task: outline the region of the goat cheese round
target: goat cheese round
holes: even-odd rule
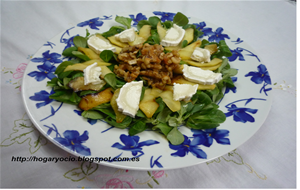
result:
[[[84,85],[87,85],[91,83],[94,84],[94,85],[104,83],[102,82],[105,82],[100,79],[101,71],[101,67],[98,66],[97,62],[94,63],[88,66],[83,70],[84,74]]]
[[[142,90],[143,84],[143,82],[141,81],[137,82],[134,81],[127,83],[121,88],[118,98],[116,100],[118,106],[118,110],[124,114],[134,118],[139,108],[139,104]]]
[[[198,47],[196,47],[191,56],[191,60],[192,59],[201,63],[209,62],[211,61],[210,58],[211,54],[210,56],[210,52],[209,50]]]
[[[106,50],[110,50],[114,52],[116,52],[116,48],[111,45],[109,41],[106,41],[97,37],[97,36],[94,35],[90,37],[87,42],[89,48],[91,49],[98,54],[102,53],[101,52],[101,51]]]
[[[183,70],[183,75],[185,79],[189,81],[206,85],[211,85],[219,82],[222,78],[222,74],[220,73],[215,73],[212,71],[208,70],[204,70],[198,67],[190,66],[189,66],[185,64]]]
[[[130,29],[125,30],[120,33],[115,35],[115,38],[120,41],[126,43],[126,42],[130,42],[134,41],[136,36],[135,31],[135,29],[134,28],[130,28]]]
[[[182,84],[174,83],[173,86],[173,98],[175,101],[179,101],[183,100],[185,101],[189,101],[192,97],[197,91],[198,87],[198,84],[194,85],[186,84]]]
[[[176,46],[180,43],[183,38],[185,34],[185,30],[178,26],[179,25],[173,24],[173,27],[168,30],[167,31],[165,37],[161,40],[160,44],[164,46]]]

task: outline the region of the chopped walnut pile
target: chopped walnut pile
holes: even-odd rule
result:
[[[177,50],[173,50],[172,52],[164,53],[164,48],[160,45],[156,44],[154,45],[150,45],[148,43],[144,44],[140,44],[133,46],[126,47],[122,49],[118,56],[119,65],[115,65],[114,71],[117,76],[124,78],[125,81],[130,82],[136,79],[140,74],[143,79],[147,81],[149,86],[155,87],[163,90],[166,85],[171,83],[173,76],[173,70],[178,67],[181,59],[179,54]]]

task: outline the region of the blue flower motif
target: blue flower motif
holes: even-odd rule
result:
[[[218,43],[220,42],[218,41],[225,40],[225,38],[230,39],[230,37],[226,34],[222,34],[223,30],[222,26],[221,28],[220,26],[219,29],[218,27],[214,33],[213,31],[213,33],[208,39],[208,41],[213,42],[211,41],[215,41]]]
[[[153,156],[151,156],[150,162],[150,166],[152,169],[155,165],[160,168],[163,168],[162,164],[158,161],[162,156],[161,154],[157,159],[153,161]]]
[[[33,71],[29,73],[28,72],[28,76],[32,77],[36,77],[35,78],[38,82],[44,80],[46,78],[50,79],[55,78],[54,71],[55,73],[56,67],[49,62],[46,62],[42,65],[38,65],[37,67],[39,71]]]
[[[232,56],[228,57],[228,59],[230,62],[235,61],[238,57],[239,59],[239,61],[245,61],[244,57],[241,52],[244,50],[240,48],[237,48],[233,50],[229,50],[232,52]]]
[[[188,137],[184,135],[184,137],[185,139],[183,143],[179,145],[175,145],[169,144],[169,147],[174,150],[177,150],[177,152],[171,154],[171,156],[178,157],[176,156],[182,157],[186,156],[189,152],[191,153],[198,158],[202,158],[206,159],[207,157],[206,153],[201,149],[197,146],[200,145],[202,145],[206,140],[205,138],[197,137],[193,138],[192,142]]]
[[[233,117],[234,121],[239,122],[245,123],[248,122],[253,122],[256,120],[248,113],[255,114],[257,111],[257,109],[245,108],[240,108],[235,105],[236,104],[232,104],[230,105],[232,106],[227,108],[229,112],[225,113],[226,117],[229,117],[233,115]]]
[[[245,77],[252,76],[251,78],[251,82],[252,81],[257,84],[262,84],[260,83],[265,82],[267,84],[271,84],[271,80],[268,72],[266,67],[264,66],[266,65],[261,64],[257,67],[258,71],[259,72],[249,72],[249,73],[245,75]]]
[[[133,19],[133,23],[134,21],[133,26],[136,26],[137,25],[139,21],[143,20],[147,20],[147,17],[141,13],[138,13],[136,16],[136,17],[133,15],[129,15],[130,18]]]
[[[70,47],[74,46],[73,40],[75,36],[73,36],[67,39],[65,38],[64,37],[61,41],[61,42],[66,44],[65,48],[64,49],[64,50]],[[78,36],[77,34],[76,36]]]
[[[111,20],[112,19],[112,15],[108,16],[105,16],[104,14],[103,18],[100,18],[100,20]]]
[[[53,89],[49,94],[47,91],[43,90],[39,91],[41,92],[34,93],[34,95],[29,97],[29,99],[35,101],[39,101],[39,103],[36,104],[36,107],[39,108],[43,106],[45,106],[49,104],[53,101],[55,100],[49,98],[50,95],[54,93]],[[41,100],[43,102],[40,102]]]
[[[235,86],[233,87],[226,87],[225,90],[224,94],[226,94],[230,92],[231,91],[234,93],[236,93],[236,87]],[[234,84],[237,80],[237,77],[231,77],[231,78]]]
[[[33,62],[37,62],[48,63],[52,63],[56,64],[57,63],[61,63],[62,61],[62,60],[58,58],[62,56],[61,55],[57,53],[53,53],[49,54],[50,50],[47,51],[42,54],[43,57],[39,58],[34,58],[30,60]]]
[[[204,22],[200,22],[199,24],[195,23],[194,24],[196,27],[196,29],[203,32],[203,35],[200,36],[200,38],[204,36],[206,36],[213,35],[214,33],[213,31],[212,33],[212,28],[210,28],[206,27],[206,23]]]
[[[244,41],[239,38],[238,37],[236,41],[231,41],[234,42],[236,43],[234,44],[239,44],[243,42]]]
[[[100,29],[96,27],[99,27],[103,25],[103,21],[99,20],[99,17],[98,17],[96,18],[95,18],[82,22],[76,25],[79,27],[89,26],[91,29],[99,30]]]
[[[63,134],[64,138],[60,137],[53,138],[62,145],[69,149],[78,153],[86,156],[90,156],[91,154],[91,152],[89,148],[81,144],[85,142],[89,139],[88,135],[88,131],[84,131],[84,132],[81,136],[78,131],[74,130],[66,130]]]
[[[46,46],[50,46],[53,50],[53,44],[55,47],[55,44],[51,42],[47,41],[47,43],[43,45]]]
[[[61,136],[58,131],[56,126],[53,124],[51,125],[53,126],[50,126],[44,125],[44,127],[48,128],[47,133],[47,135],[50,135],[53,131],[56,135],[56,139],[57,137],[61,137]]]
[[[123,145],[119,143],[118,142],[112,145],[112,147],[127,151],[131,151],[133,156],[135,156],[139,153],[141,153],[141,155],[140,156],[144,154],[142,150],[143,145],[144,146],[148,146],[160,143],[158,141],[150,140],[145,141],[141,142],[139,142],[140,138],[139,136],[133,136],[122,134],[120,137],[121,142],[124,144],[125,145]]]
[[[214,129],[198,130],[193,129],[191,130],[194,134],[193,135],[194,137],[198,137],[206,139],[204,143],[203,144],[204,146],[209,147],[212,145],[213,141],[213,139],[215,139],[217,143],[226,145],[230,145],[230,141],[228,138],[224,138],[227,137],[229,135],[229,131],[227,130],[217,130],[217,128],[212,128]]]
[[[97,124],[97,119],[87,119],[88,123],[91,123],[89,124],[94,125],[96,122]],[[83,111],[79,110],[74,110],[74,112],[78,114],[80,116],[81,116]]]
[[[66,44],[66,45],[64,49],[64,50],[72,46],[74,46],[73,39],[75,36],[79,36],[79,34],[76,35],[68,38],[64,38],[66,34],[67,35],[70,36],[70,30],[71,30],[76,27],[72,27],[72,28],[66,30],[62,35],[60,39],[60,43],[62,43]]]
[[[154,11],[153,14],[161,16],[161,21],[164,22],[168,20],[171,21],[173,21],[173,19],[176,14],[175,13],[165,12],[158,11]]]

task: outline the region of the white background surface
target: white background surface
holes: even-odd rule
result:
[[[189,187],[194,188],[296,188],[296,4],[285,1],[138,1],[72,1],[1,1],[1,137],[0,142],[4,141],[12,132],[17,120],[27,118],[22,104],[21,95],[15,84],[21,82],[5,71],[15,72],[19,64],[29,62],[28,56],[34,54],[40,47],[57,34],[83,21],[93,18],[118,13],[134,11],[148,11],[181,12],[188,16],[196,17],[202,20],[213,23],[237,35],[255,50],[269,71],[273,85],[273,104],[267,120],[256,134],[248,141],[231,154],[221,157],[212,163],[208,163],[182,169],[164,171],[164,176],[156,179],[160,183],[148,182],[155,188]],[[12,156],[68,156],[65,152],[49,142],[48,144],[39,148],[35,153],[31,154],[29,150],[30,139],[34,141],[39,135],[36,131],[28,135],[29,139],[23,143],[15,143],[8,146],[2,143],[0,149],[1,153],[0,164],[1,175],[0,187],[52,188],[103,187],[108,180],[102,176],[118,176],[122,175],[131,176],[130,184],[136,188],[150,187],[146,184],[148,173],[141,171],[128,171],[105,167],[100,165],[96,172],[86,178],[76,182],[64,177],[65,173],[79,166],[79,164],[70,162],[64,163],[20,163],[11,161]],[[279,88],[281,84],[286,86],[284,90]]]

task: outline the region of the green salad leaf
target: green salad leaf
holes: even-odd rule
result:
[[[147,127],[146,123],[140,120],[138,121],[132,125],[129,129],[129,135],[132,136],[133,136],[141,132],[142,132],[147,129]]]
[[[153,17],[149,17],[148,21],[149,19],[149,23],[153,29],[156,29],[158,22],[161,22],[160,18],[159,18],[156,16],[151,16]]]
[[[108,31],[101,34],[102,36],[106,38],[111,36],[115,36],[113,35],[120,33],[125,30],[125,28],[120,26],[112,26]]]
[[[180,12],[179,12],[174,16],[173,21],[173,23],[178,25],[179,26],[183,26],[187,24],[188,24],[189,20],[188,19],[185,15]]]
[[[86,48],[87,46],[87,39],[84,37],[80,36],[76,36],[73,38],[73,42],[74,44],[77,48],[80,47]]]
[[[178,131],[177,127],[174,127],[167,135],[167,139],[169,140],[171,144],[176,145],[178,145],[184,142],[184,138],[183,134],[179,131]]]
[[[93,110],[86,110],[88,111],[83,111],[81,115],[85,118],[90,119],[103,119],[104,117],[104,115],[97,111]]]
[[[80,59],[85,60],[83,61],[88,61],[91,59],[89,57],[81,52],[77,51],[72,51],[72,54]]]
[[[137,25],[137,30],[139,30],[145,25],[151,25],[149,21],[147,20],[140,20]]]
[[[125,17],[121,16],[116,16],[115,21],[127,27],[127,29],[131,28],[131,24],[132,20],[133,19]]]
[[[100,53],[100,57],[104,62],[108,62],[114,57],[114,53],[110,50],[105,50]]]
[[[73,51],[77,51],[79,49],[75,46],[71,46],[73,47],[70,47],[64,50],[62,54],[63,56],[70,57],[74,57],[74,55],[72,53]]]

